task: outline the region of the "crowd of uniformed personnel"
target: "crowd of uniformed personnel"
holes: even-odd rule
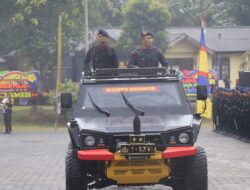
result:
[[[226,134],[241,138],[248,141],[250,140],[250,88],[237,88],[232,90],[225,88],[218,88],[215,92],[213,96],[213,120],[215,127],[215,131],[222,132]]]

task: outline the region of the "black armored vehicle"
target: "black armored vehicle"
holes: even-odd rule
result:
[[[67,122],[70,140],[66,157],[66,190],[74,190],[101,189],[110,185],[127,186],[138,186],[159,184],[170,186],[175,190],[207,190],[207,163],[206,154],[203,148],[194,146],[201,126],[201,119],[200,114],[193,114],[190,104],[187,100],[182,84],[175,73],[167,74],[165,68],[146,68],[138,69],[104,69],[96,70],[95,74],[91,76],[83,76],[77,101],[73,109],[73,119]],[[72,109],[72,97],[70,93],[62,93],[60,97],[61,110]],[[200,100],[205,100],[207,95],[207,91],[205,86],[197,86],[197,98]]]

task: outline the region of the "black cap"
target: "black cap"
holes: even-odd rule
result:
[[[103,29],[99,29],[97,33],[98,34],[102,35],[107,38],[109,38],[110,37],[108,33],[104,30]]]
[[[151,32],[147,31],[142,31],[141,36],[148,36],[148,35],[152,37],[153,37],[153,34]]]

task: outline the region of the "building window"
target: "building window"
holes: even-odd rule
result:
[[[225,56],[217,55],[213,57],[213,67],[212,67],[217,73],[219,81],[220,80],[226,79],[230,79],[230,61],[229,57]]]
[[[181,58],[177,59],[168,59],[168,64],[170,69],[174,69],[178,71],[189,70],[193,70],[194,60],[191,58]]]

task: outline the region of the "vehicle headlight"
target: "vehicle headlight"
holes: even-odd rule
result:
[[[92,136],[88,136],[84,138],[86,139],[84,141],[87,146],[93,146],[95,143],[95,138]]]
[[[181,133],[178,138],[180,142],[184,144],[188,142],[189,140],[189,135],[186,133]]]

